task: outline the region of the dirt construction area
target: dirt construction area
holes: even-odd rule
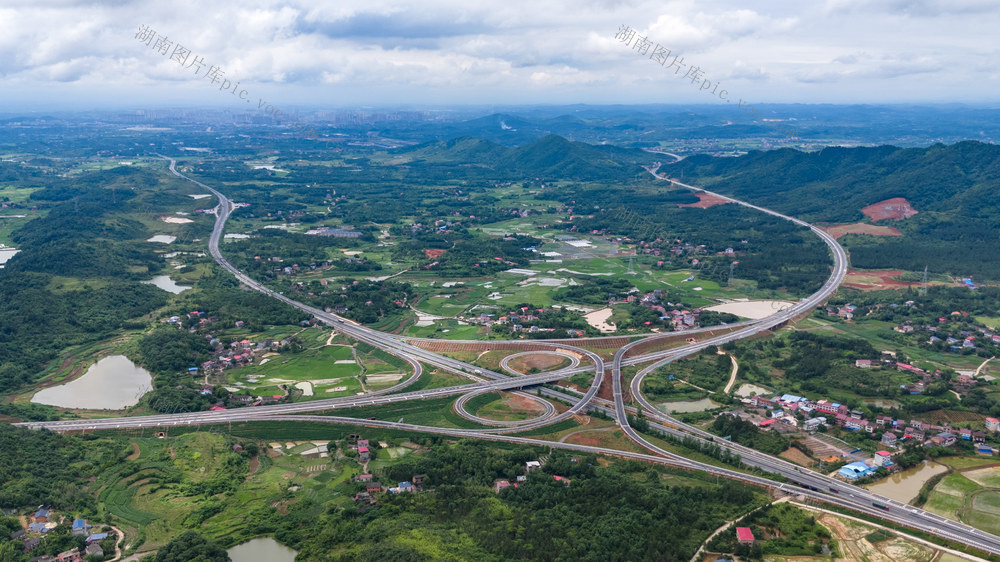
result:
[[[836,540],[839,553],[837,560],[843,560],[879,562],[901,562],[906,561],[931,562],[938,555],[937,551],[894,535],[887,539],[872,543],[867,539],[876,529],[859,523],[824,513],[817,516],[817,522],[830,530],[832,537]]]
[[[862,213],[874,221],[885,220],[901,220],[915,215],[919,212],[913,208],[905,198],[892,198],[868,206],[861,209]]]
[[[688,204],[678,204],[678,207],[683,207],[699,208],[703,209],[718,205],[726,204],[731,202],[717,196],[700,192],[696,192],[695,195],[699,198],[699,202]]]
[[[842,286],[863,290],[903,289],[909,286],[916,286],[920,283],[910,283],[896,280],[893,278],[905,273],[900,270],[873,270],[869,271],[853,270],[848,270]]]

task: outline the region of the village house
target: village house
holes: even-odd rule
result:
[[[73,549],[63,552],[57,555],[57,559],[61,562],[82,562],[83,559],[78,548],[73,548]]]
[[[494,490],[497,494],[502,490],[510,487],[510,482],[505,479],[497,479],[494,484]]]
[[[754,536],[750,528],[746,527],[737,527],[736,529],[737,539],[740,544],[747,545],[752,545],[754,542]]]
[[[891,454],[887,451],[877,451],[873,458],[874,465],[880,467],[886,466],[891,460]]]
[[[882,444],[888,447],[895,447],[897,444],[897,436],[890,432],[886,432],[882,434],[881,441]]]

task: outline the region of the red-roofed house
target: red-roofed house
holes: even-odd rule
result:
[[[873,458],[875,466],[884,466],[887,461],[891,460],[891,453],[884,451],[877,451]]]
[[[752,545],[754,541],[754,537],[752,532],[750,528],[746,527],[737,527],[736,530],[737,538],[739,543],[742,544]]]
[[[772,418],[761,421],[758,425],[759,427],[764,428],[768,427],[769,426],[777,421],[775,418]]]
[[[358,451],[360,460],[365,461],[369,460],[370,456],[370,452],[368,447],[358,447]]]
[[[986,429],[990,431],[998,431],[1000,428],[1000,421],[996,418],[989,417],[985,419],[986,423]]]

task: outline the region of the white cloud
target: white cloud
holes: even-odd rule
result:
[[[385,102],[436,101],[505,102],[513,92],[545,102],[604,99],[607,103],[661,101],[666,90],[673,101],[705,103],[706,99],[612,37],[621,24],[630,25],[741,95],[776,101],[880,101],[887,91],[920,93],[922,84],[934,80],[939,96],[951,91],[957,101],[996,99],[1000,78],[995,68],[994,24],[1000,5],[994,0],[831,0],[815,5],[788,0],[749,4],[730,0],[707,4],[693,0],[572,0],[491,2],[447,0],[348,0],[332,3],[311,0],[179,1],[166,4],[143,0],[94,3],[66,0],[8,0],[0,10],[0,75],[7,97],[30,99],[33,91],[71,83],[101,99],[109,90],[133,95],[138,87],[149,100],[172,99],[171,91],[198,92],[197,76],[132,38],[139,24],[146,24],[226,71],[226,77],[277,96],[286,88],[307,102],[310,88],[316,88],[316,102],[341,94],[344,101]],[[206,103],[216,103],[206,86]]]

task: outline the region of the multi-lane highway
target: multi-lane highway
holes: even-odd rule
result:
[[[218,198],[216,223],[209,241],[209,251],[215,261],[245,285],[303,311],[332,326],[336,330],[401,357],[409,363],[415,373],[406,381],[385,390],[360,396],[211,412],[198,412],[149,416],[23,423],[28,427],[65,431],[197,425],[259,420],[286,420],[356,424],[562,448],[628,457],[696,469],[756,484],[773,487],[880,517],[1000,555],[1000,537],[877,495],[737,444],[721,441],[699,429],[684,424],[660,412],[642,396],[641,386],[644,375],[665,363],[715,345],[719,345],[770,330],[818,306],[836,290],[847,271],[847,254],[831,235],[804,221],[657,175],[657,169],[649,173],[683,188],[704,192],[811,229],[829,248],[834,261],[831,275],[819,291],[791,307],[764,319],[731,325],[727,333],[666,350],[630,355],[638,345],[663,336],[652,336],[629,343],[616,351],[611,368],[614,401],[609,402],[595,398],[606,371],[605,363],[596,353],[562,343],[530,341],[530,346],[563,349],[589,358],[593,365],[580,367],[575,363],[557,371],[514,378],[413,346],[398,336],[385,334],[284,296],[251,279],[227,261],[218,247],[233,205],[222,193],[175,170],[175,160],[169,159],[171,172],[206,189]],[[515,423],[501,424],[478,418],[464,411],[465,401],[481,393],[538,386],[592,369],[595,373],[593,385],[579,398],[544,387],[541,392],[574,403],[569,409],[556,416],[550,402],[540,417]],[[723,445],[742,457],[743,463],[786,478],[794,483],[782,484],[757,476],[689,460],[654,445],[630,426],[623,384],[621,366],[651,362],[631,382],[631,396],[651,420],[653,429],[676,435],[691,435]],[[328,416],[301,415],[310,412],[365,406],[462,394],[457,406],[461,414],[496,428],[472,430],[445,429],[392,422]],[[630,439],[656,454],[648,455],[502,435],[506,433],[542,427],[589,408],[599,408],[611,413]],[[473,384],[409,392],[399,392],[422,376],[422,362],[475,379]],[[873,502],[888,506],[888,511],[874,507]],[[526,343],[517,340],[503,343],[515,345]]]

